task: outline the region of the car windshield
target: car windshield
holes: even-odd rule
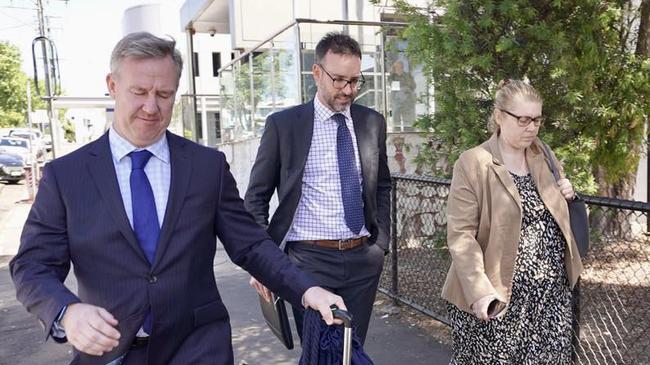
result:
[[[13,137],[29,139],[31,138],[35,138],[36,137],[29,135],[31,134],[21,133],[12,133],[11,136]]]
[[[32,135],[34,139],[35,138],[39,138],[42,136],[41,135],[40,131],[32,130],[34,131],[27,130],[23,130],[17,129],[19,130],[11,130],[8,135],[9,136],[18,136],[22,138],[26,136]]]
[[[27,141],[23,140],[13,139],[0,139],[0,146],[4,146],[21,147],[28,148],[28,145]]]

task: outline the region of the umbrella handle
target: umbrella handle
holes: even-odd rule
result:
[[[336,305],[332,305],[331,307],[334,318],[342,320],[345,328],[351,328],[352,326],[352,315],[348,312],[344,310],[339,309]]]
[[[344,333],[343,354],[342,365],[351,365],[352,337],[352,315],[348,312],[344,310],[339,309],[336,305],[331,305],[332,312],[334,317],[343,321],[344,325]]]

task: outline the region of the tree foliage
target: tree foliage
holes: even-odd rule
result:
[[[5,42],[0,42],[0,127],[4,127],[17,126],[24,123],[26,119],[27,105],[27,81],[30,79],[20,70],[21,58],[19,49],[15,46]],[[33,81],[31,86],[32,98],[32,105],[34,109],[42,105],[42,101],[35,96],[35,89]]]
[[[582,191],[629,198],[632,194],[639,158],[645,151],[644,123],[650,110],[650,61],[646,56],[635,54],[640,10],[631,1],[561,0],[441,0],[432,2],[427,10],[416,8],[402,0],[396,0],[397,9],[410,20],[402,35],[409,41],[407,51],[412,60],[422,64],[424,73],[431,79],[435,88],[435,113],[419,119],[418,126],[428,132],[431,139],[441,143],[441,149],[427,151],[420,157],[434,167],[439,159],[448,159],[447,168],[433,173],[447,175],[461,151],[478,144],[489,137],[487,123],[493,107],[493,99],[497,83],[503,78],[526,79],[544,96],[544,113],[548,119],[540,134],[557,152],[575,185]]]

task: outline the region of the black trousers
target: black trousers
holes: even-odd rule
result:
[[[308,273],[321,286],[342,297],[348,310],[352,314],[354,330],[363,345],[365,340],[384,260],[384,251],[379,247],[365,244],[349,250],[342,251],[320,247],[313,244],[298,242],[288,242],[286,250],[289,258],[302,270]],[[302,340],[302,321],[304,309],[293,307],[294,316],[299,336]]]

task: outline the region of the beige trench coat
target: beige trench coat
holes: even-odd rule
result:
[[[486,295],[494,294],[503,302],[510,303],[513,271],[520,236],[522,216],[522,205],[518,191],[508,171],[503,164],[497,141],[496,133],[488,141],[461,154],[454,168],[447,209],[447,239],[452,261],[441,296],[464,311],[471,312],[470,305]],[[542,200],[559,225],[567,243],[565,250],[565,264],[570,285],[573,288],[582,270],[582,264],[575,241],[571,232],[567,202],[561,193],[546,160],[539,138],[525,151],[527,164]],[[564,173],[558,160],[553,156],[562,177]]]

